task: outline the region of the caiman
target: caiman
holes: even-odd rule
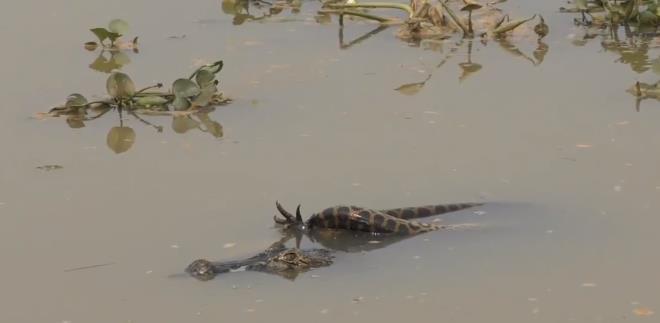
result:
[[[200,280],[205,281],[212,279],[219,274],[238,271],[255,271],[278,275],[291,280],[295,279],[299,273],[305,272],[312,269],[331,265],[334,257],[331,251],[326,249],[312,249],[286,248],[284,243],[289,237],[287,237],[273,244],[264,251],[252,257],[241,260],[221,262],[214,262],[204,259],[199,259],[194,261],[187,267],[185,271],[194,277]]]
[[[418,222],[410,219],[428,217],[481,205],[484,203],[466,203],[444,204],[381,210],[377,210],[354,206],[334,206],[314,214],[304,221],[300,210],[300,205],[298,205],[295,216],[283,208],[280,203],[276,202],[277,209],[284,218],[274,217],[274,221],[288,229],[304,232],[309,232],[319,229],[340,229],[367,232],[377,234],[387,234],[412,235],[442,229],[442,225]]]

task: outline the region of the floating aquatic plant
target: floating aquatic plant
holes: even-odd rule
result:
[[[640,28],[657,27],[660,23],[660,2],[656,0],[574,0],[574,7],[570,8],[560,8],[560,11],[569,13],[578,12],[582,15],[581,21],[575,20],[576,24],[591,25],[591,24],[604,25],[634,24]],[[603,16],[594,16],[593,13],[603,13]],[[586,19],[587,14],[592,20]]]
[[[475,35],[501,37],[534,18],[521,19],[502,24],[503,20],[494,28],[475,32],[473,17],[475,11],[480,11],[480,18],[501,16],[500,10],[493,7],[495,3],[489,4],[487,7],[473,0],[463,0],[460,8],[453,2],[440,0],[434,5],[428,0],[411,0],[410,5],[398,3],[380,2],[371,2],[363,3],[359,2],[347,3],[326,3],[320,13],[325,14],[336,14],[340,16],[340,25],[343,24],[343,15],[355,16],[379,22],[388,25],[397,24],[402,25],[397,35],[404,40],[439,39],[449,38],[458,30],[462,31],[463,37],[471,39]],[[359,9],[398,9],[407,12],[407,18],[403,20],[392,17],[383,17],[370,13],[355,11]],[[467,22],[456,14],[456,10],[467,12]],[[545,36],[550,28],[545,28]]]
[[[116,50],[119,49],[131,49],[136,52],[138,51],[137,47],[138,37],[134,37],[130,43],[124,42],[120,42],[120,38],[126,34],[129,30],[129,26],[128,23],[120,19],[115,19],[110,21],[107,28],[101,27],[93,28],[89,30],[98,38],[98,43],[95,41],[86,42],[84,46],[87,50],[94,51],[99,45],[106,49]]]
[[[180,78],[173,82],[170,92],[158,92],[152,90],[163,87],[161,83],[136,90],[135,84],[127,74],[119,72],[114,72],[106,79],[106,90],[109,97],[105,99],[89,102],[83,95],[75,93],[68,96],[64,105],[53,108],[48,113],[54,116],[79,113],[88,109],[108,107],[131,110],[140,109],[148,109],[166,111],[181,111],[204,106],[228,103],[230,101],[217,89],[218,81],[215,76],[222,70],[223,61],[218,61],[214,63],[202,66],[196,70],[187,78]]]

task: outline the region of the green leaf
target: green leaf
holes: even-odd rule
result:
[[[113,151],[118,154],[129,150],[132,146],[135,141],[135,132],[132,128],[128,127],[113,127],[109,132],[107,136],[107,146]]]
[[[191,105],[188,99],[176,96],[174,100],[172,102],[172,106],[173,106],[175,110],[180,111],[187,110],[190,106]]]
[[[94,33],[101,43],[106,39],[107,39],[110,32],[104,28],[94,28],[89,30],[93,33]]]
[[[115,41],[123,35],[115,33],[110,33],[108,36],[108,37],[113,45],[114,45]]]
[[[188,79],[182,79],[178,79],[172,84],[172,89],[175,95],[179,98],[186,98],[193,97],[199,94],[201,90],[198,85]]]
[[[215,74],[210,71],[211,70],[205,69],[200,69],[196,75],[196,81],[198,85],[202,88],[203,88],[209,85],[213,82],[215,78]]]
[[[133,82],[128,75],[120,72],[114,72],[108,77],[106,84],[106,88],[109,95],[114,98],[123,98],[132,96],[135,92],[135,86]]]
[[[108,28],[110,31],[119,34],[125,34],[129,31],[129,27],[128,23],[123,20],[119,19],[114,19],[109,23]]]
[[[206,127],[206,131],[212,134],[214,137],[219,138],[223,137],[223,128],[221,124],[209,118],[208,113],[198,113],[200,114],[196,114],[202,124]]]
[[[654,26],[658,24],[658,16],[654,15],[656,14],[647,10],[640,13],[639,13],[638,17],[638,21],[641,26]]]
[[[219,73],[222,70],[223,66],[224,65],[222,60],[221,60],[209,65],[208,65],[202,68],[205,69],[206,69],[212,73],[215,74]]]
[[[196,106],[207,106],[217,92],[217,88],[214,83],[210,83],[209,85],[201,89],[201,93],[197,96],[195,98],[192,104]]]
[[[66,100],[65,107],[68,108],[86,105],[88,102],[86,98],[83,95],[76,93],[69,95]]]
[[[114,43],[114,41],[120,37],[121,37],[121,34],[109,31],[107,29],[103,28],[95,28],[93,29],[89,29],[100,39],[98,40],[102,43],[105,39],[110,39],[111,42]]]
[[[147,107],[156,106],[160,106],[165,104],[169,102],[170,101],[164,98],[165,97],[157,96],[143,96],[145,97],[140,97],[136,98],[134,102],[138,105]]]

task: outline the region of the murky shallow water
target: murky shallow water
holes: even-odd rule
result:
[[[319,25],[312,21],[316,3],[306,1],[294,21],[233,25],[216,0],[197,3],[55,1],[44,3],[26,1],[0,13],[0,34],[7,45],[2,55],[4,117],[0,119],[0,253],[4,262],[0,298],[2,322],[87,322],[348,321],[442,320],[458,322],[619,322],[630,319],[655,320],[659,314],[637,318],[633,309],[660,310],[658,208],[660,155],[654,150],[660,137],[658,101],[644,101],[636,113],[634,97],[624,91],[636,81],[655,82],[659,77],[651,70],[638,73],[603,49],[597,39],[575,47],[568,35],[580,33],[572,25],[572,16],[555,13],[558,4],[539,1],[511,1],[506,7],[521,16],[541,11],[551,28],[545,60],[536,67],[523,57],[510,55],[495,43],[474,43],[471,59],[484,67],[460,83],[460,63],[467,59],[464,45],[443,67],[435,69],[456,42],[445,42],[443,52],[410,47],[394,38],[390,28],[346,50],[339,49],[336,24]],[[381,208],[481,199],[494,202],[479,208],[484,214],[466,211],[442,218],[448,223],[478,223],[479,228],[426,234],[365,253],[338,253],[334,266],[303,274],[293,282],[261,273],[236,273],[203,283],[190,278],[171,278],[195,258],[227,259],[256,253],[280,237],[271,225],[275,199],[290,207],[301,202],[306,215],[336,203]],[[118,116],[105,117],[78,129],[70,129],[62,119],[37,120],[30,117],[60,102],[71,92],[103,95],[106,75],[87,68],[97,55],[82,50],[81,43],[92,38],[87,29],[117,17],[125,18],[142,40],[141,51],[122,69],[138,83],[169,82],[190,72],[196,62],[223,59],[227,67],[220,73],[221,88],[236,101],[208,115],[225,127],[222,140],[197,130],[174,133],[169,116],[149,119],[166,128],[162,134],[132,118],[125,123],[136,131],[136,142],[127,153],[115,154],[105,145],[107,131],[118,124]],[[432,77],[416,95],[407,96],[393,90],[403,84],[421,82],[432,72]],[[370,24],[348,23],[344,35],[347,42],[374,28]],[[515,43],[528,57],[536,47],[534,40]],[[659,60],[657,40],[645,61]],[[67,269],[96,264],[108,265],[74,272]],[[62,169],[43,171],[37,165],[63,165]]]

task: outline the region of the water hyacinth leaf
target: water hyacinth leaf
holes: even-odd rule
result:
[[[83,95],[76,93],[69,95],[66,100],[65,107],[68,108],[79,106],[83,106],[87,104],[89,102],[88,101]]]
[[[209,103],[214,97],[217,92],[217,87],[212,83],[202,89],[200,94],[196,97],[192,103],[195,106],[205,106],[209,104]]]
[[[107,39],[110,32],[104,28],[94,28],[89,30],[98,38],[100,42],[102,42],[106,39]]]
[[[107,136],[107,145],[111,150],[117,154],[122,153],[129,150],[132,146],[135,141],[135,132],[132,128],[128,127],[112,127]]]
[[[492,31],[494,35],[500,35],[509,31],[511,31],[523,24],[534,19],[535,19],[536,15],[526,19],[522,19],[510,22],[507,23],[500,26]]]
[[[89,30],[95,34],[101,43],[106,39],[110,39],[112,43],[113,42],[122,35],[106,30],[108,29],[102,28],[94,28]]]
[[[207,65],[201,68],[207,70],[212,73],[215,74],[219,73],[222,70],[223,66],[223,61],[222,60],[218,61],[213,63],[214,64]]]
[[[135,94],[135,86],[133,82],[128,75],[120,72],[113,72],[108,78],[106,84],[106,88],[109,95],[114,98],[122,98],[129,97]]]
[[[109,38],[111,42],[114,46],[115,41],[122,36],[121,34],[113,33],[109,33],[108,36],[108,40]]]
[[[658,16],[654,15],[656,14],[647,10],[640,13],[639,13],[638,17],[638,21],[639,25],[644,26],[656,26],[658,23]]]
[[[177,133],[182,134],[192,129],[198,128],[200,124],[198,121],[194,120],[188,116],[174,116],[173,119],[172,125],[172,129]]]
[[[188,99],[182,97],[176,96],[174,100],[172,102],[172,106],[173,106],[175,110],[180,111],[187,110],[191,105]]]
[[[160,106],[168,103],[170,101],[160,96],[142,96],[144,97],[139,97],[134,100],[134,102],[138,105],[148,107],[156,106]]]
[[[207,69],[203,69],[199,70],[195,77],[198,85],[203,88],[208,86],[209,85],[213,82],[215,78],[215,74],[210,71]]]
[[[109,23],[108,28],[110,31],[121,35],[125,34],[129,31],[129,27],[128,23],[123,20],[119,19],[114,19]]]
[[[175,81],[172,86],[172,90],[177,97],[183,98],[187,98],[196,96],[200,94],[200,90],[199,86],[189,79],[184,79],[182,78]]]

